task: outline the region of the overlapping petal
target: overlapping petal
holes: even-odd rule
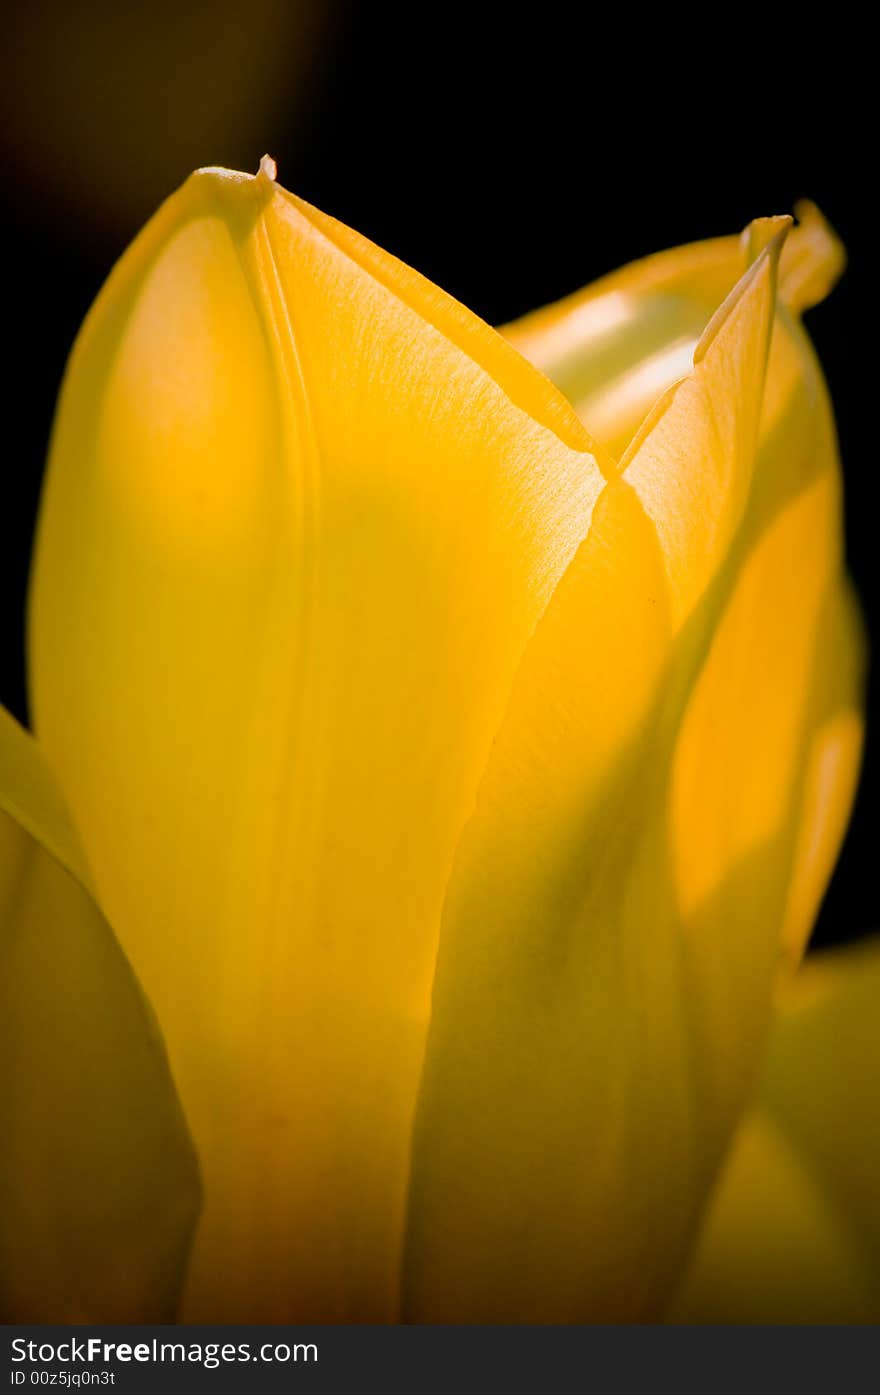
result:
[[[702,336],[691,375],[666,392],[643,423],[595,511],[593,529],[558,590],[526,658],[454,871],[440,943],[433,1017],[415,1139],[407,1270],[408,1313],[415,1319],[541,1321],[652,1318],[683,1260],[716,1168],[754,1080],[771,1016],[771,998],[785,944],[799,952],[849,813],[860,741],[859,634],[846,614],[833,428],[821,378],[801,329],[773,302],[780,229],[764,226],[752,246],[768,243]],[[827,665],[835,666],[846,728],[828,728]]]
[[[5,1322],[53,1322],[172,1321],[200,1201],[195,1159],[156,1025],[118,944],[94,902],[80,850],[55,783],[31,738],[0,708],[0,1134],[0,1315]]]
[[[390,257],[278,188],[266,168],[257,178],[202,171],[164,208],[116,269],[75,347],[60,405],[38,538],[31,609],[31,657],[36,727],[58,767],[83,834],[99,890],[160,1018],[204,1168],[206,1199],[185,1313],[209,1319],[384,1319],[395,1315],[411,1123],[420,1076],[438,928],[449,869],[525,646],[588,527],[602,481],[588,437],[564,399],[493,331]]]
[[[392,258],[276,187],[267,166],[257,178],[203,170],[163,209],[118,267],[85,326],[66,377],[43,504],[32,595],[31,658],[37,728],[61,774],[105,905],[160,1016],[204,1166],[207,1198],[185,1314],[208,1319],[588,1320],[658,1316],[681,1271],[719,1162],[755,1080],[780,965],[798,957],[844,826],[858,763],[860,646],[843,579],[834,431],[820,373],[802,331],[776,296],[781,220],[752,226],[745,251],[737,238],[667,255],[509,333],[553,375],[621,459],[596,448],[563,396],[491,330]],[[793,308],[809,303],[833,273],[837,245],[814,219],[781,269]]]
[[[529,314],[503,331],[508,339],[560,387],[598,439],[616,454],[621,455],[657,398],[691,367],[693,353],[711,316],[738,281],[742,273],[743,239],[730,235],[664,251],[618,270],[562,301]],[[783,249],[779,280],[780,297],[797,313],[823,299],[843,269],[843,248],[815,206],[804,200],[795,208],[799,221]],[[751,226],[764,237],[772,220],[761,219]]]
[[[877,1161],[880,1156],[880,1104],[876,1085],[880,1050],[877,1005],[880,994],[880,943],[875,939],[853,947],[811,956],[791,987],[765,1063],[757,1103],[739,1131],[716,1190],[685,1281],[669,1315],[677,1322],[846,1323],[880,1321],[880,1191],[877,1184]]]
[[[809,699],[811,732],[805,757],[799,837],[783,937],[796,960],[802,951],[845,828],[858,772],[862,739],[862,675],[864,644],[857,604],[841,571],[840,475],[832,413],[821,369],[796,316],[826,296],[843,269],[845,256],[839,241],[814,204],[804,201],[795,208],[799,221],[783,244],[778,273],[779,303],[763,400],[760,451],[752,525],[744,545],[799,493],[815,486],[811,526],[804,526],[794,545],[813,560],[806,593],[815,608],[816,577],[826,577]],[[741,237],[718,239],[661,253],[627,267],[570,298],[527,317],[504,332],[560,385],[568,385],[594,427],[608,425],[608,443],[630,448],[646,398],[620,390],[651,356],[645,346],[654,345],[666,366],[649,388],[666,390],[654,412],[660,412],[681,362],[689,364],[701,325],[712,310],[712,296],[733,285],[744,253],[753,260],[778,232],[779,219],[756,219]],[[703,495],[680,495],[682,473],[660,461],[661,483],[672,486],[662,527],[677,529],[690,545],[718,523],[711,507],[705,509],[707,478],[699,480]],[[780,679],[751,685],[753,721],[726,722],[729,736],[736,726],[757,767],[771,742],[760,738]],[[692,858],[683,844],[680,860],[685,878],[709,874],[697,835]],[[714,782],[724,820],[734,811],[724,805],[731,788]],[[741,819],[749,826],[754,811],[740,798]],[[771,749],[763,802],[765,806],[774,767]],[[698,805],[701,776],[690,781]],[[609,357],[607,337],[613,327],[615,350]],[[684,792],[687,761],[683,756],[680,789]],[[786,615],[786,606],[773,596],[778,615]],[[725,743],[719,742],[714,753],[724,759]],[[758,793],[757,824],[764,817]]]

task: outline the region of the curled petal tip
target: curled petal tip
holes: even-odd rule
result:
[[[846,252],[841,240],[815,204],[808,200],[799,200],[794,208],[797,224],[787,246],[780,268],[780,296],[797,313],[802,313],[826,298],[844,271],[846,263]]]
[[[268,154],[264,154],[260,160],[259,174],[272,182],[276,181],[277,173],[277,165],[275,159]]]

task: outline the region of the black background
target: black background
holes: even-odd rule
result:
[[[6,346],[2,526],[2,701],[23,718],[22,617],[31,533],[55,393],[78,324],[116,257],[157,203],[197,165],[216,163],[254,170],[264,149],[277,157],[281,182],[411,263],[495,324],[558,297],[626,261],[665,246],[740,229],[754,215],[788,211],[801,195],[817,201],[850,248],[850,270],[830,300],[807,317],[836,403],[847,485],[847,541],[850,562],[875,644],[878,624],[873,501],[874,448],[866,415],[877,392],[866,382],[872,355],[857,347],[859,325],[873,316],[874,240],[863,208],[871,191],[865,137],[874,97],[862,65],[867,43],[840,8],[821,16],[802,6],[765,13],[755,6],[642,14],[630,6],[400,7],[311,0],[309,25],[284,41],[284,18],[256,44],[252,27],[264,21],[253,5],[154,4],[143,43],[134,29],[119,34],[119,5],[44,2],[13,7],[7,26],[0,117]],[[876,739],[871,735],[853,826],[820,919],[819,941],[849,938],[880,925],[880,892],[873,868],[880,779]],[[105,152],[102,131],[122,154],[96,194],[87,176]],[[217,58],[216,35],[222,9],[226,58]],[[181,14],[190,22],[190,48],[180,41]],[[873,683],[869,702],[876,726],[878,701]]]

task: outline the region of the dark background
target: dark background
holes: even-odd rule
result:
[[[22,614],[32,527],[51,416],[64,361],[82,317],[116,257],[159,202],[197,165],[217,163],[254,171],[264,150],[278,158],[280,182],[390,249],[495,324],[558,297],[626,261],[669,245],[739,229],[754,215],[788,211],[801,195],[816,200],[849,245],[850,269],[831,299],[807,317],[836,402],[847,486],[849,558],[875,645],[878,623],[872,476],[867,417],[869,358],[856,353],[857,330],[873,296],[872,233],[861,210],[870,187],[862,142],[874,100],[861,60],[867,40],[844,24],[844,12],[775,11],[778,33],[761,9],[641,12],[535,3],[528,8],[394,7],[340,0],[221,0],[133,5],[105,0],[19,2],[8,11],[0,87],[0,149],[6,346],[2,517],[2,701],[24,719]],[[819,923],[819,941],[849,938],[880,925],[880,883],[873,873],[880,765],[870,721],[867,755],[854,821]],[[877,727],[877,691],[872,683],[869,706]]]

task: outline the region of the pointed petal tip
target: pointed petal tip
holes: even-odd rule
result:
[[[221,216],[237,241],[245,238],[251,230],[255,220],[279,193],[276,162],[269,154],[263,154],[255,174],[219,166],[205,166],[195,170],[171,199],[174,203],[182,194],[189,203],[190,211],[208,211]]]
[[[236,185],[253,183],[263,178],[273,183],[277,180],[277,163],[274,157],[268,153],[264,153],[260,159],[257,173],[253,174],[220,166],[203,166],[195,170],[192,177],[199,180],[209,180],[222,185]]]
[[[748,268],[710,320],[695,348],[693,361],[695,366],[704,358],[711,345],[731,316],[749,287],[763,272],[765,267],[769,268],[774,297],[781,253],[794,220],[786,214],[753,220],[743,234],[748,261]]]
[[[794,220],[791,215],[771,215],[753,219],[742,232],[741,238],[746,256],[747,266],[751,266],[765,249],[771,249],[768,255],[777,257],[789,232],[793,226]]]

